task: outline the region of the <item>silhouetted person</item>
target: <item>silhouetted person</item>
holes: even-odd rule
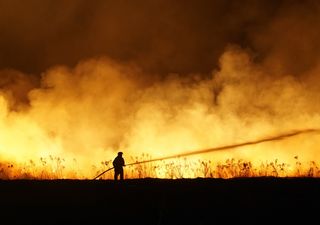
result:
[[[125,166],[125,162],[122,156],[123,153],[122,152],[118,152],[118,153],[117,157],[113,160],[114,172],[114,180],[117,180],[119,175],[120,175],[120,180],[123,180],[124,174],[123,170],[123,166]]]

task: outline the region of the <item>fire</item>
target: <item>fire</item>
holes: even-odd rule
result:
[[[28,89],[28,98],[29,104],[17,109],[12,108],[14,100],[9,89],[0,93],[0,141],[1,177],[6,179],[23,178],[51,179],[58,178],[89,179],[107,168],[119,149],[124,152],[124,157],[127,163],[182,153],[188,151],[210,148],[255,140],[289,131],[310,128],[318,129],[320,122],[318,99],[320,95],[315,91],[313,78],[317,70],[309,72],[308,79],[302,80],[289,75],[271,79],[266,68],[262,65],[253,62],[249,53],[236,47],[229,47],[221,57],[219,70],[213,71],[210,77],[195,74],[186,78],[174,73],[163,80],[141,79],[148,76],[134,66],[120,64],[106,58],[92,59],[81,62],[73,68],[62,66],[54,67],[43,73],[40,86]],[[193,177],[278,176],[319,176],[318,164],[319,158],[318,148],[320,141],[319,134],[305,134],[285,140],[266,143],[195,156],[152,162],[125,168],[126,178],[143,177],[163,177],[170,178]],[[105,178],[113,176],[106,174]]]

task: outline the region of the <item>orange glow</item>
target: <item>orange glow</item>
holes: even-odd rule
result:
[[[123,151],[127,163],[181,153],[188,151],[215,147],[250,141],[293,130],[312,128],[319,129],[320,122],[318,96],[313,91],[314,80],[301,81],[290,75],[281,76],[277,79],[268,79],[268,71],[258,64],[253,63],[249,54],[238,48],[231,47],[220,57],[220,70],[212,72],[211,78],[199,79],[197,74],[188,79],[173,75],[164,80],[148,84],[138,78],[142,72],[137,68],[125,65],[120,65],[105,58],[86,60],[71,69],[63,66],[52,68],[43,74],[41,87],[28,92],[31,107],[16,111],[10,110],[11,100],[5,93],[0,93],[0,140],[1,178],[7,179],[22,178],[37,178],[42,179],[65,178],[90,179],[110,166],[110,161],[115,157],[118,150]],[[318,176],[319,150],[320,138],[319,134],[305,134],[285,140],[244,147],[183,158],[143,164],[125,168],[126,178],[149,177],[177,178],[188,177],[222,177],[227,178],[241,176]],[[106,174],[103,178],[112,178],[112,174]],[[319,72],[315,69],[309,76]]]

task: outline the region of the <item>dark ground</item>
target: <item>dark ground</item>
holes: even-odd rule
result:
[[[0,181],[0,189],[1,213],[0,224],[155,224],[230,224],[255,224],[285,222],[293,222],[302,221],[306,224],[313,220],[318,224],[320,216],[320,179],[308,178],[243,178],[226,180],[220,179],[181,179],[177,180],[147,179],[126,180],[122,183],[115,183],[109,180],[53,180],[49,181],[25,180]]]

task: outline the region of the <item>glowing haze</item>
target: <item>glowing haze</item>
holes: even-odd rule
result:
[[[245,1],[239,11],[235,10],[238,0],[229,4],[219,1],[210,1],[203,3],[190,2],[185,9],[177,3],[170,8],[168,3],[155,2],[171,20],[146,14],[156,6],[143,2],[140,9],[130,3],[126,5],[111,4],[115,10],[112,15],[105,16],[101,11],[106,3],[98,3],[94,7],[84,0],[65,5],[54,3],[53,11],[61,6],[65,11],[60,21],[53,20],[57,15],[45,19],[55,21],[52,29],[63,33],[60,43],[47,29],[31,31],[33,22],[39,29],[44,25],[27,11],[25,16],[31,19],[21,25],[5,23],[10,14],[0,14],[0,24],[6,28],[0,41],[3,51],[0,55],[2,69],[0,73],[0,160],[7,165],[22,165],[14,173],[31,164],[35,172],[44,168],[50,158],[64,166],[64,177],[76,178],[93,177],[100,162],[113,159],[117,151],[122,150],[128,164],[132,159],[128,157],[148,154],[154,157],[162,157],[192,150],[202,149],[250,141],[296,130],[320,127],[320,68],[318,39],[320,35],[319,17],[320,5],[312,1],[290,4],[286,1],[275,2],[265,1],[252,5]],[[200,155],[195,159],[218,161],[234,158],[244,159],[257,164],[265,161],[277,159],[281,162],[293,164],[297,155],[303,161],[319,161],[320,136],[316,134],[305,134],[281,141]],[[72,17],[89,5],[90,17],[85,13],[84,21]],[[47,9],[50,1],[31,1],[33,6],[37,5]],[[15,3],[0,1],[1,5],[11,11]],[[83,25],[86,31],[97,31],[88,36],[75,28]],[[113,22],[112,18],[119,19],[122,8],[129,16]],[[34,48],[48,41],[53,42],[42,45],[47,54]],[[156,32],[155,27],[164,28],[170,23],[168,30]],[[128,22],[132,16],[136,19],[131,29]],[[154,18],[154,28],[147,22],[147,18]],[[218,25],[216,20],[219,16],[224,19]],[[16,43],[26,48],[15,49]],[[180,31],[176,37],[173,32],[176,28]],[[35,54],[27,55],[29,47]],[[25,36],[14,36],[26,32]],[[212,11],[207,11],[207,6],[211,7]],[[229,12],[238,19],[231,18]],[[23,62],[28,56],[28,64]],[[71,34],[65,34],[66,28]],[[197,24],[204,24],[202,29]],[[15,20],[23,19],[18,16]]]

